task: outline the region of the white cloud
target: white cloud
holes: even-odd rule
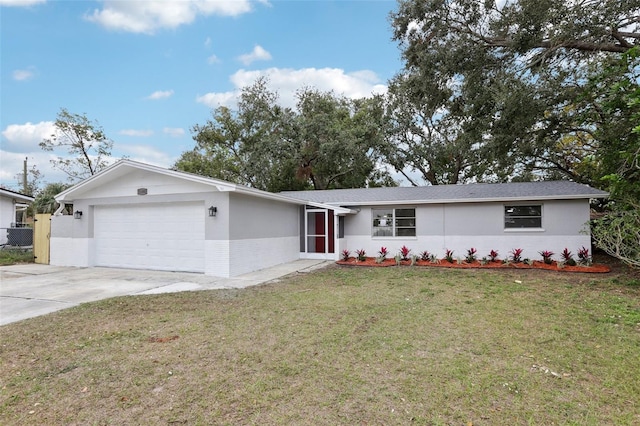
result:
[[[0,6],[11,6],[26,7],[44,3],[47,1],[45,0],[0,0]]]
[[[192,22],[199,16],[219,15],[224,16],[237,16],[252,11],[250,0],[235,0],[231,1],[209,0],[154,1],[131,1],[105,0],[102,10],[95,9],[91,14],[85,15],[85,19],[103,26],[108,29],[128,32],[152,34],[161,29],[173,29]]]
[[[220,63],[221,62],[219,58],[214,54],[207,58],[207,62],[210,64]]]
[[[26,69],[18,70],[14,70],[12,75],[14,80],[19,81],[24,81],[32,79],[35,75],[35,68],[33,67],[29,67]]]
[[[39,144],[43,139],[51,137],[56,131],[53,121],[44,121],[34,124],[29,122],[22,124],[13,124],[9,125],[1,132],[4,139],[3,144],[3,148],[17,153],[28,152],[34,149],[39,149]]]
[[[207,49],[208,48],[211,46],[212,42],[211,38],[209,37],[207,37],[204,43],[204,45]]]
[[[210,93],[197,97],[196,101],[212,108],[222,106],[234,107],[241,89],[252,84],[260,77],[267,77],[269,89],[278,92],[280,104],[289,107],[295,107],[296,101],[296,91],[308,87],[317,89],[321,91],[333,91],[339,95],[343,95],[349,98],[359,98],[386,93],[387,88],[373,71],[365,70],[348,73],[341,69],[335,68],[324,68],[320,69],[312,68],[297,69],[279,68],[268,68],[268,69],[252,71],[240,70],[233,74],[230,79],[234,86],[235,90],[227,92]]]
[[[204,95],[196,97],[196,101],[212,108],[215,108],[219,106],[226,106],[231,107],[235,105],[237,96],[239,95],[239,91],[231,91],[233,92],[212,93],[208,93]]]
[[[68,176],[63,172],[53,167],[51,161],[59,156],[54,152],[36,151],[25,153],[18,153],[14,152],[0,151],[0,157],[2,160],[2,168],[0,168],[0,183],[9,188],[19,191],[23,190],[21,185],[16,176],[23,173],[23,161],[27,158],[28,167],[29,171],[34,165],[42,176],[42,184],[57,182],[67,182]]]
[[[166,127],[164,128],[163,129],[163,133],[168,135],[172,137],[180,137],[184,135],[186,131],[182,128],[174,128]]]
[[[169,90],[167,91],[156,91],[147,97],[147,99],[152,100],[158,100],[167,98],[171,97],[174,93],[174,91],[173,90]]]
[[[175,162],[175,158],[172,157],[152,146],[146,145],[124,145],[119,144],[114,145],[114,149],[117,149],[132,160],[149,164],[151,164],[163,167],[169,167]]]
[[[240,61],[246,66],[247,66],[256,61],[267,61],[272,59],[271,54],[259,45],[256,45],[252,51],[252,52],[238,56],[238,60]]]
[[[118,132],[119,134],[127,136],[136,137],[148,137],[152,136],[154,132],[151,130],[145,130],[127,129],[123,129]]]

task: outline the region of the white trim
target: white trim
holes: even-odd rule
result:
[[[599,199],[608,198],[609,193],[602,195],[586,195],[582,194],[568,195],[557,195],[537,196],[527,197],[523,196],[515,197],[502,197],[480,198],[466,199],[468,198],[456,199],[431,199],[405,200],[401,199],[389,201],[377,201],[373,200],[367,201],[359,201],[325,202],[325,205],[345,207],[346,206],[353,208],[357,206],[386,206],[412,204],[412,205],[435,204],[472,203],[505,202],[531,202],[555,200],[586,199]],[[306,203],[311,204],[311,202]]]
[[[12,198],[15,202],[16,200],[28,202],[33,202],[35,198],[31,196],[2,188],[0,188],[0,196],[3,196],[7,198]]]
[[[126,159],[124,159],[88,178],[60,193],[55,196],[55,200],[59,203],[66,201],[74,201],[73,194],[85,187],[91,188],[93,183],[104,178],[104,176],[114,173],[123,168],[128,168],[141,170],[173,177],[210,186],[221,192],[235,192],[256,197],[298,205],[310,205],[321,208],[330,208],[340,213],[345,214],[353,213],[350,209],[346,208],[330,206],[322,203],[310,202],[245,186],[184,172],[175,171],[152,165],[141,163]]]

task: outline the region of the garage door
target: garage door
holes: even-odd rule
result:
[[[94,233],[96,265],[101,266],[176,271],[204,272],[204,221],[205,211],[203,203],[160,203],[158,204],[98,206],[94,210]]]

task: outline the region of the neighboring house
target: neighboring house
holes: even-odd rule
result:
[[[540,250],[561,251],[565,246],[574,251],[583,246],[590,246],[588,227],[590,198],[605,198],[608,193],[570,182],[551,182],[460,185],[288,192],[275,194],[217,180],[126,160],[121,161],[58,195],[55,199],[62,205],[52,219],[51,240],[51,264],[75,266],[100,266],[197,272],[224,277],[234,276],[302,258],[339,259],[341,250],[365,249],[372,256],[384,245],[393,254],[404,244],[417,253],[425,249],[442,257],[446,249],[454,250],[462,257],[466,249],[476,247],[481,256],[493,248],[505,257],[512,248],[524,248],[524,257],[537,258]],[[72,204],[74,215],[61,215],[62,206]]]
[[[0,245],[8,244],[8,230],[14,228],[18,225],[21,225],[17,217],[17,213],[23,214],[22,213],[34,199],[33,197],[6,189],[0,187]]]

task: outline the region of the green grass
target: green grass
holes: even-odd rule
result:
[[[640,423],[640,288],[627,276],[547,273],[540,271],[472,271],[401,268],[329,268],[257,288],[117,298],[85,305],[0,328],[0,424],[295,424],[552,425],[631,425]]]
[[[31,250],[17,249],[0,249],[0,265],[10,265],[22,263],[32,263],[34,260],[33,253]]]

